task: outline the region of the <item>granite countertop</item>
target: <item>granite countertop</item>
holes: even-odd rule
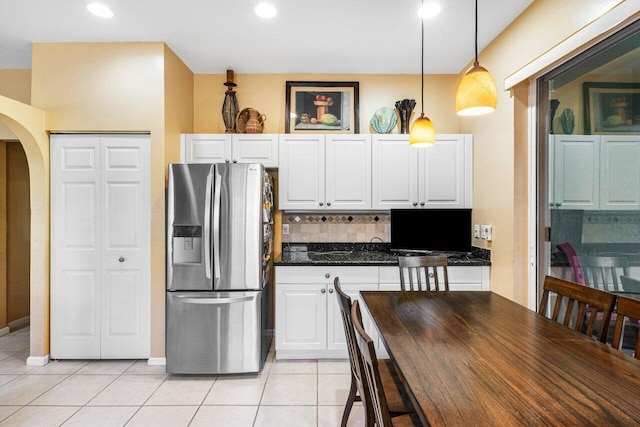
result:
[[[398,252],[391,251],[389,243],[322,243],[288,244],[284,243],[282,255],[275,260],[274,265],[279,266],[323,266],[327,265],[342,266],[383,266],[388,265],[393,266],[398,264]],[[447,255],[449,266],[490,266],[489,250],[480,249],[471,253],[449,252],[438,253]]]

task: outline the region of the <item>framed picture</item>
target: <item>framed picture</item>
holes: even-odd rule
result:
[[[359,82],[322,82],[286,81],[286,90],[285,133],[359,133]]]
[[[584,108],[585,106],[584,124],[585,134],[640,134],[640,83],[591,82],[584,82],[583,86]]]

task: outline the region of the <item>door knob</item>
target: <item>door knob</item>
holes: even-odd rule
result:
[[[119,259],[119,263],[120,261],[121,263],[125,261],[125,258],[124,257],[120,257]]]

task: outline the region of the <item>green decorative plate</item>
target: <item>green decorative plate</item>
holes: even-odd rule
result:
[[[377,110],[374,114],[370,122],[372,128],[376,133],[381,134],[386,134],[391,132],[395,127],[397,122],[397,118],[395,110],[391,108],[386,107],[382,107]]]

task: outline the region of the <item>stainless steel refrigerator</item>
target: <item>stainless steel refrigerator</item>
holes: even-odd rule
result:
[[[272,334],[268,328],[270,291],[269,272],[271,266],[273,189],[271,181],[261,164],[170,164],[167,205],[166,372],[178,374],[213,374],[258,372],[263,368]]]

